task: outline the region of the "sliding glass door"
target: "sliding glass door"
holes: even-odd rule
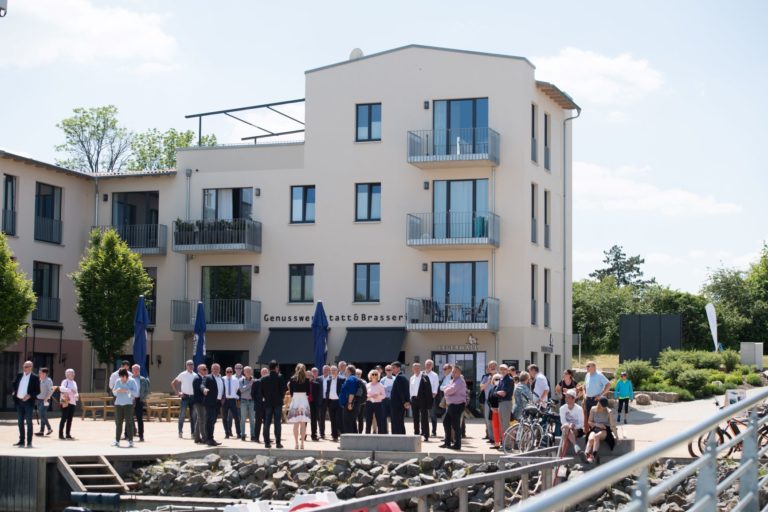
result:
[[[433,262],[432,296],[438,316],[434,321],[455,322],[486,322],[488,317],[483,317],[488,295],[488,264],[485,260],[475,262]]]
[[[434,238],[458,238],[487,237],[488,198],[488,179],[479,179],[477,180],[452,180],[448,181],[440,180],[434,182],[433,203]]]
[[[488,153],[488,98],[474,98],[472,99],[450,100],[440,100],[434,101],[433,125],[434,135],[434,155],[453,155],[483,153]]]

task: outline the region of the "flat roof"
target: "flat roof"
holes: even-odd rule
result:
[[[129,170],[114,172],[105,172],[93,173],[75,170],[70,169],[13,153],[4,150],[0,150],[0,158],[14,161],[52,171],[66,174],[90,180],[114,178],[118,178],[148,176],[155,176],[174,175],[177,173],[176,169],[152,170],[141,170],[133,171]]]
[[[315,68],[305,71],[306,74],[334,67],[352,63],[371,58],[408,49],[423,49],[483,56],[511,59],[518,60],[525,62],[535,69],[535,66],[525,57],[501,54],[475,51],[423,45],[415,44],[408,45],[368,55],[365,55],[355,59],[351,59]]]

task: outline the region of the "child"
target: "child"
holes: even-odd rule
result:
[[[629,409],[629,402],[634,400],[634,395],[632,382],[628,380],[626,372],[621,372],[621,378],[617,381],[614,392],[615,396],[618,400],[618,414],[617,423],[621,422],[622,406],[625,413],[624,425],[627,421]]]

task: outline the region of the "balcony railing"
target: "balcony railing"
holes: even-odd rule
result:
[[[544,227],[544,247],[547,248],[551,248],[551,225],[549,224],[545,224]]]
[[[546,302],[544,304],[544,327],[549,327],[551,326],[550,311],[550,303]]]
[[[500,136],[497,132],[489,128],[460,128],[462,129],[420,130],[409,131],[407,140],[408,152],[408,162],[422,168],[452,166],[494,166],[499,164],[499,156]]]
[[[532,137],[531,142],[531,160],[534,162],[538,162],[538,150],[537,139]]]
[[[545,169],[550,170],[551,170],[550,153],[551,155],[550,147],[545,145],[544,150],[544,165]]]
[[[261,302],[244,299],[203,299],[206,317],[207,331],[229,332],[237,331],[260,332]],[[198,300],[173,300],[171,306],[171,331],[193,332],[195,324]]]
[[[2,230],[5,234],[10,235],[16,235],[16,211],[12,210],[3,210],[2,215]]]
[[[538,243],[538,239],[537,218],[533,217],[531,219],[531,242],[534,243]]]
[[[56,322],[60,322],[60,299],[58,298],[46,297],[38,296],[36,306],[32,313],[32,319],[37,321]]]
[[[261,252],[262,228],[261,223],[250,219],[233,219],[231,220],[202,220],[186,221],[178,220],[174,222],[174,228],[173,251],[183,253],[228,252]]]
[[[148,316],[148,325],[152,326],[156,325],[156,318],[157,308],[156,299],[152,298],[151,302],[146,305]]]
[[[93,228],[104,231],[110,228],[114,229],[133,251],[142,254],[157,254],[162,255],[166,254],[167,242],[167,226],[159,224],[137,224],[133,225],[99,226]]]
[[[408,330],[427,331],[453,331],[472,330],[497,332],[499,324],[499,300],[495,298],[475,298],[471,302],[459,303],[447,303],[442,299],[428,298],[406,298],[407,326]]]
[[[535,299],[531,299],[531,325],[537,325],[537,302]]]
[[[480,246],[499,247],[500,229],[500,219],[498,215],[488,212],[431,212],[407,214],[407,245],[418,247],[454,246]]]
[[[35,216],[35,231],[34,236],[35,240],[59,244],[61,244],[62,238],[62,222],[61,220],[45,217]]]

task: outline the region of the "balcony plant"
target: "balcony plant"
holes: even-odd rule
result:
[[[174,222],[174,240],[177,245],[190,245],[196,243],[197,231],[195,223],[177,218]]]

